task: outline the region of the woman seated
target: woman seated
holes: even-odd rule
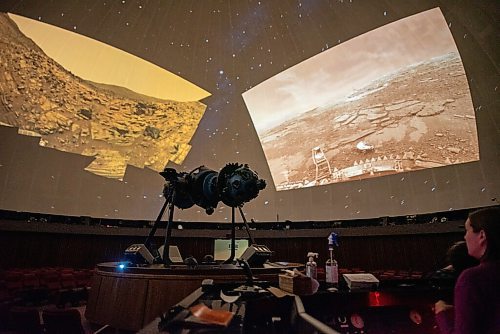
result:
[[[465,333],[469,334],[484,333],[500,333],[500,207],[482,209],[471,213],[465,223],[465,240],[469,254],[480,261],[479,265],[464,270],[459,276],[454,289],[454,305],[449,305],[440,299],[435,305],[436,320],[442,333]]]

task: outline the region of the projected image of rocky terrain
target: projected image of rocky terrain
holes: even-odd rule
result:
[[[106,177],[122,179],[128,164],[141,168],[147,167],[160,172],[169,161],[181,164],[190,150],[189,143],[205,111],[205,105],[199,102],[180,102],[157,99],[139,94],[125,88],[86,81],[72,74],[48,56],[31,40],[25,37],[7,15],[0,13],[0,125],[18,127],[20,134],[40,137],[40,145],[96,158],[86,169],[91,172]]]
[[[458,53],[452,52],[401,69],[375,81],[352,94],[345,101],[311,110],[266,131],[260,138],[278,190],[332,183],[460,163],[479,160],[479,152],[474,111],[464,70]]]

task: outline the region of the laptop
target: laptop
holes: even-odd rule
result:
[[[184,263],[184,261],[177,246],[169,246],[169,256],[170,260],[174,263]],[[163,259],[163,253],[164,247],[163,245],[158,248],[158,252],[159,252],[161,258]]]
[[[230,256],[231,252],[231,239],[214,239],[214,261],[223,261],[227,260]],[[247,248],[249,243],[247,239],[235,239],[235,259],[240,258],[243,253]]]

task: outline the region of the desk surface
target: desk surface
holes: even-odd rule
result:
[[[134,266],[119,268],[120,262],[107,262],[96,265],[98,270],[104,272],[122,274],[160,275],[158,276],[169,275],[244,275],[242,267],[232,264],[200,264],[193,267],[190,267],[184,264],[176,264],[166,267],[162,264],[155,264],[140,266]],[[302,268],[305,266],[299,263],[281,262],[267,262],[261,267],[252,267],[251,270],[254,275],[269,274],[279,273],[284,269]]]

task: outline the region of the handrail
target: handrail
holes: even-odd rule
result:
[[[322,322],[313,317],[305,312],[305,309],[301,300],[299,296],[295,296],[295,303],[298,315],[317,330],[321,333],[326,334],[341,334]]]

